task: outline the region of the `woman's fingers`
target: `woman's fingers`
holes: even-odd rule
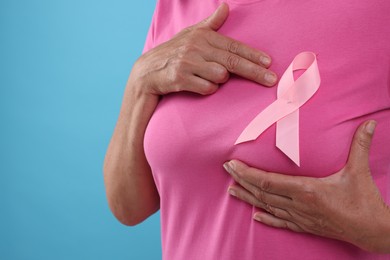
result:
[[[211,53],[212,58],[207,57],[211,61],[216,62],[224,66],[229,72],[258,83],[269,87],[274,85],[277,81],[277,77],[275,73],[270,70],[266,69],[264,65],[259,65],[259,60],[257,64],[250,60],[245,57],[239,55],[225,50],[217,49]],[[246,54],[247,56],[258,57],[261,55],[253,50],[250,54]],[[245,45],[240,44],[241,47]]]
[[[227,4],[221,4],[217,10],[210,16],[204,20],[179,32],[175,37],[144,54],[137,62],[137,69],[138,73],[134,73],[134,80],[145,83],[148,86],[147,91],[152,94],[162,95],[173,92],[184,91],[189,91],[206,95],[215,92],[218,85],[224,83],[229,79],[229,75],[232,73],[266,86],[273,86],[277,81],[277,75],[268,69],[271,63],[271,57],[263,52],[250,47],[240,42],[225,36],[217,32],[217,31],[224,23],[228,16],[229,12]]]
[[[221,84],[226,82],[229,78],[229,74],[230,74],[225,67],[215,62],[204,62],[206,63],[201,63],[193,66],[191,71],[193,74],[216,84]]]
[[[209,41],[210,45],[214,47],[227,53],[235,54],[245,59],[263,67],[268,68],[271,64],[272,60],[270,56],[264,52],[260,50],[255,49],[249,46],[231,38],[220,34],[215,34]]]
[[[254,219],[267,225],[270,226],[277,228],[282,228],[291,230],[297,232],[304,232],[304,230],[296,224],[293,222],[287,221],[289,220],[282,219],[274,215],[272,215],[268,213],[262,212],[256,212],[253,217]]]
[[[377,122],[373,120],[369,120],[358,127],[354,135],[352,143],[350,149],[347,165],[357,170],[356,172],[360,173],[359,169],[365,169],[366,173],[370,173],[369,168],[369,156],[370,148],[373,136]]]
[[[271,58],[268,54],[250,47],[245,44],[208,29],[200,28],[191,28],[186,34],[182,34],[183,40],[182,45],[178,47],[179,57],[182,59],[195,59],[199,61],[217,63],[225,67],[227,71],[268,87],[276,84],[277,80],[277,75],[267,68],[271,65]]]
[[[243,180],[264,191],[268,193],[276,194],[284,197],[293,198],[305,188],[303,185],[303,177],[290,176],[277,173],[268,172],[248,166],[242,162],[237,160],[232,160],[224,164],[226,171],[231,174],[234,179],[238,182],[243,181]]]
[[[192,27],[205,27],[211,29],[215,31],[217,30],[223,25],[227,18],[229,13],[229,8],[227,4],[226,3],[222,3],[214,12],[214,13],[202,21]]]
[[[255,220],[274,227],[279,228],[286,228],[298,232],[303,232],[303,229],[294,223],[293,216],[286,209],[292,201],[286,198],[271,194],[264,194],[261,199],[260,199],[252,193],[243,188],[236,185],[233,185],[229,187],[228,191],[231,195],[256,207],[264,210],[266,212],[257,212],[252,216]]]
[[[271,213],[282,213],[278,210],[282,208],[284,213],[278,217],[289,219],[292,217],[288,212],[288,210],[291,206],[293,202],[291,199],[284,197],[268,193],[252,187],[250,187],[250,184],[240,183],[244,188],[237,185],[233,185],[229,186],[228,192],[232,195],[254,206],[265,210]]]
[[[363,249],[375,252],[389,252],[390,240],[387,239],[390,233],[390,211],[388,206],[381,196],[378,188],[372,178],[369,166],[369,150],[376,123],[371,120],[360,125],[354,136],[347,164],[338,172],[323,178],[291,176],[267,172],[250,167],[234,159],[224,165],[233,178],[241,185],[240,189],[235,189],[236,197],[248,203],[264,208],[267,212],[258,212],[254,214],[255,219],[270,226],[289,229],[298,232],[305,232],[317,235],[349,242]],[[287,200],[280,200],[285,196],[291,199],[291,203],[285,203]],[[373,211],[375,215],[375,221],[373,221]],[[246,189],[245,193],[241,189]]]
[[[209,95],[215,93],[218,89],[218,84],[212,82],[201,77],[194,75],[192,75],[187,78],[187,80],[183,81],[180,86],[177,87],[177,91],[187,91],[200,94],[201,95]]]

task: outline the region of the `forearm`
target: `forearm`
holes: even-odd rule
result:
[[[144,91],[145,87],[141,81],[136,82],[130,77],[125,92],[119,118],[106,154],[104,165],[104,177],[108,202],[113,213],[123,224],[130,225],[138,224],[159,209],[159,198],[150,169],[144,153],[143,142],[146,126],[158,103],[158,96],[148,94]]]
[[[163,95],[175,92],[187,91],[204,95],[210,95],[217,91],[219,84],[226,82],[231,72],[245,78],[270,87],[277,82],[275,73],[267,69],[270,65],[272,59],[266,54],[216,32],[223,24],[227,18],[229,12],[227,4],[222,4],[209,18],[183,30],[167,41],[155,47],[142,55],[135,64],[127,85],[119,118],[105,158],[104,171],[108,201],[113,212],[122,223],[135,225],[157,210],[159,206],[159,197],[152,176],[150,168],[146,160],[143,147],[143,142],[146,126],[158,103],[158,95]]]

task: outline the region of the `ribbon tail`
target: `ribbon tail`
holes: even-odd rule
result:
[[[299,108],[305,104],[315,93],[318,89],[320,85],[320,78],[319,71],[315,54],[310,52],[302,52],[296,56],[285,72],[282,76],[279,82],[277,94],[277,100],[266,108],[254,118],[244,130],[238,138],[235,143],[236,144],[257,139],[263,132],[276,122],[276,146],[297,165],[300,166],[299,141]],[[299,69],[307,69],[295,82],[293,72]]]
[[[299,109],[298,109],[277,122],[276,135],[276,146],[288,157],[298,166],[300,166],[299,138]]]
[[[277,99],[254,118],[243,131],[236,141],[235,145],[240,143],[254,140],[273,124],[282,118],[294,111],[298,109],[294,104],[290,104],[285,100],[281,99]]]

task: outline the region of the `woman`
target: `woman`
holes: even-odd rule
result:
[[[385,0],[358,4],[352,1],[297,1],[229,0],[230,14],[227,4],[222,4],[208,19],[198,22],[218,7],[220,1],[170,1],[160,0],[157,5],[144,53],[135,64],[128,81],[118,122],[107,152],[104,169],[108,201],[113,212],[123,224],[136,225],[161,208],[163,259],[389,259],[388,255],[376,253],[390,253],[390,212],[388,208],[390,187],[390,136],[390,89],[388,80],[390,20],[387,14],[390,4]],[[297,166],[275,147],[275,126],[271,126],[255,141],[234,145],[235,140],[254,117],[276,99],[276,89],[259,86],[273,86],[297,54],[308,50],[317,54],[322,84],[317,92],[300,110],[300,145],[301,167]],[[376,121],[378,124],[370,155],[371,172],[368,164],[368,152]],[[237,198],[226,195],[226,189]],[[360,125],[352,141],[353,132]]]

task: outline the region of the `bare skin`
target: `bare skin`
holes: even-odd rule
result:
[[[160,96],[171,92],[188,91],[208,96],[218,90],[218,85],[227,81],[231,73],[238,75],[266,86],[273,86],[276,82],[276,75],[268,69],[271,62],[270,56],[265,53],[251,48],[239,42],[219,34],[217,30],[222,26],[228,15],[228,7],[223,3],[216,12],[203,21],[180,32],[169,41],[160,45],[141,56],[134,66],[128,80],[118,121],[107,152],[104,164],[104,177],[108,201],[112,211],[119,221],[127,225],[135,225],[141,222],[159,209],[159,198],[149,165],[145,157],[143,142],[146,127],[157,105]],[[267,211],[255,213],[254,219],[270,226],[289,229],[298,232],[306,232],[350,242],[361,248],[375,252],[389,252],[390,248],[390,214],[371,178],[367,159],[372,133],[364,131],[366,124],[358,130],[351,148],[350,156],[347,164],[340,172],[323,179],[285,176],[277,173],[266,173],[235,160],[225,166],[240,185],[230,187],[230,192],[240,199]]]
[[[270,56],[263,52],[249,47],[244,44],[220,34],[217,31],[223,24],[228,16],[229,10],[227,4],[222,4],[212,15],[199,23],[185,29],[168,41],[160,45],[141,56],[135,64],[127,82],[119,118],[106,154],[104,165],[104,178],[108,202],[113,214],[125,225],[135,225],[141,222],[159,209],[159,196],[152,176],[150,167],[145,157],[143,142],[146,127],[158,103],[159,96],[173,92],[186,91],[207,95],[215,93],[218,89],[218,85],[227,81],[231,73],[241,76],[265,86],[272,86],[277,82],[277,75],[268,69],[271,62]]]
[[[369,165],[369,150],[375,126],[375,121],[367,121],[360,126],[356,132],[352,143],[348,160],[344,168],[330,176],[323,178],[316,178],[292,176],[288,176],[277,173],[266,172],[258,169],[252,168],[237,160],[233,160],[224,164],[225,168],[238,183],[228,188],[229,193],[237,198],[264,210],[255,213],[253,217],[257,221],[276,228],[283,228],[298,232],[304,232],[348,242],[368,251],[380,253],[390,253],[390,210],[382,198],[372,178]]]

